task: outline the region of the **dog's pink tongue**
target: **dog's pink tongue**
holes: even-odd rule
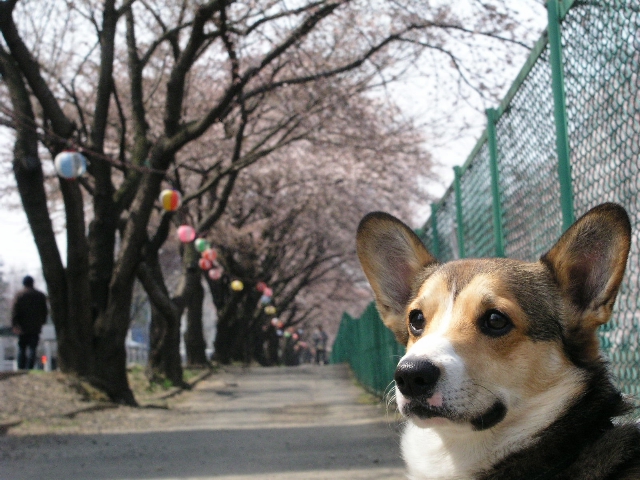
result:
[[[441,392],[436,392],[434,395],[427,400],[428,405],[432,406],[433,407],[442,407],[443,403],[443,397]]]

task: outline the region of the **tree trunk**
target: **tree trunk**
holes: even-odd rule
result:
[[[152,381],[161,381],[166,378],[173,384],[179,386],[183,384],[183,376],[182,363],[179,350],[180,344],[180,315],[176,306],[172,303],[167,289],[162,277],[162,271],[155,251],[151,252],[138,270],[138,276],[150,300],[151,305],[150,346],[147,368],[147,377]]]
[[[92,382],[107,393],[113,402],[136,406],[137,404],[129,385],[126,370],[126,354],[125,341],[129,323],[129,309],[131,301],[130,296],[129,299],[122,299],[114,305],[112,303],[112,310],[98,316],[95,330],[94,345],[95,357],[101,361],[96,363]]]
[[[145,173],[134,198],[127,221],[121,236],[121,246],[110,283],[107,308],[99,312],[94,329],[94,345],[96,358],[100,360],[96,365],[95,372],[92,378],[98,387],[104,389],[111,399],[117,402],[135,405],[136,403],[127,381],[125,340],[130,322],[130,310],[135,276],[142,259],[142,250],[147,241],[147,227],[154,203],[160,188],[161,176]],[[152,153],[152,165],[156,161]],[[157,150],[155,155],[162,155]]]
[[[167,378],[173,385],[181,386],[183,382],[183,374],[182,363],[179,349],[180,347],[180,323],[179,318],[172,315],[166,315],[166,312],[160,311],[152,302],[151,311],[152,313],[150,331],[150,347],[147,368],[147,377],[152,381],[161,381]]]
[[[94,370],[95,362],[94,352],[92,348],[93,332],[92,293],[90,289],[89,275],[88,246],[85,234],[84,203],[81,190],[76,181],[61,180],[61,189],[64,200],[67,223],[67,264],[66,273],[68,292],[67,298],[69,323],[77,340],[77,344],[72,352],[67,352],[67,355],[74,355],[74,361],[77,366],[74,370],[82,376],[91,376]]]
[[[187,365],[192,366],[205,366],[209,363],[206,357],[206,343],[204,339],[202,316],[203,312],[204,290],[200,282],[194,282],[192,286],[187,305],[187,330],[185,334],[185,342],[187,361]]]
[[[242,297],[242,292],[233,292],[223,310],[219,312],[216,336],[214,343],[214,348],[213,359],[223,365],[231,363],[233,351],[235,323],[239,305],[239,301]]]

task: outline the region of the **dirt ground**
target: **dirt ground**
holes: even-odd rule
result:
[[[0,434],[12,429],[13,432],[47,433],[50,428],[56,428],[60,420],[71,419],[81,413],[120,408],[116,405],[112,404],[106,396],[86,383],[57,372],[46,372],[35,370],[28,372],[0,372]],[[134,368],[129,371],[129,381],[137,399],[143,408],[168,408],[171,396],[180,393],[178,389],[172,388],[150,387],[144,376],[142,368]],[[189,371],[190,382],[196,382],[213,372],[204,371]]]
[[[398,422],[395,413],[356,384],[344,365],[277,368],[226,368],[198,382],[194,389],[166,399],[160,398],[173,392],[149,392],[141,401],[143,408],[118,407],[94,400],[86,402],[87,392],[58,374],[33,374],[0,380],[0,423],[22,418],[21,424],[5,428],[6,434],[0,437],[0,479],[18,480],[23,478],[108,479],[162,479],[177,478],[230,480],[291,479],[404,479],[398,444]]]

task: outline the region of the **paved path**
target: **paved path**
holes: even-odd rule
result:
[[[129,421],[119,413],[114,419],[114,429],[111,433],[13,436],[0,438],[0,479],[183,479],[250,480],[264,479],[303,480],[335,479],[340,480],[375,479],[405,479],[397,443],[397,426],[392,416],[386,415],[384,407],[363,402],[366,397],[350,378],[345,366],[304,366],[287,368],[251,369],[231,368],[200,383],[169,411],[147,411]]]

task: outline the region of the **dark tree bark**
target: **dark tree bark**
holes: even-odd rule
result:
[[[155,251],[146,256],[145,262],[138,268],[138,277],[149,297],[151,304],[150,345],[147,367],[147,377],[152,381],[160,382],[165,379],[178,386],[183,384],[183,375],[182,362],[179,349],[180,345],[180,316],[177,306],[170,301],[169,295],[162,277],[162,271]]]
[[[206,343],[203,334],[203,324],[202,319],[204,295],[204,289],[201,284],[194,282],[189,298],[187,306],[187,328],[184,339],[185,343],[187,362],[187,366],[197,366],[199,367],[208,365],[209,363],[206,357]]]
[[[147,367],[147,377],[152,381],[160,381],[166,378],[174,385],[178,386],[182,384],[183,380],[183,376],[182,361],[180,355],[180,323],[179,319],[172,315],[166,315],[164,310],[160,310],[152,304],[151,310],[152,314],[152,319],[150,327],[150,344],[149,357]]]

